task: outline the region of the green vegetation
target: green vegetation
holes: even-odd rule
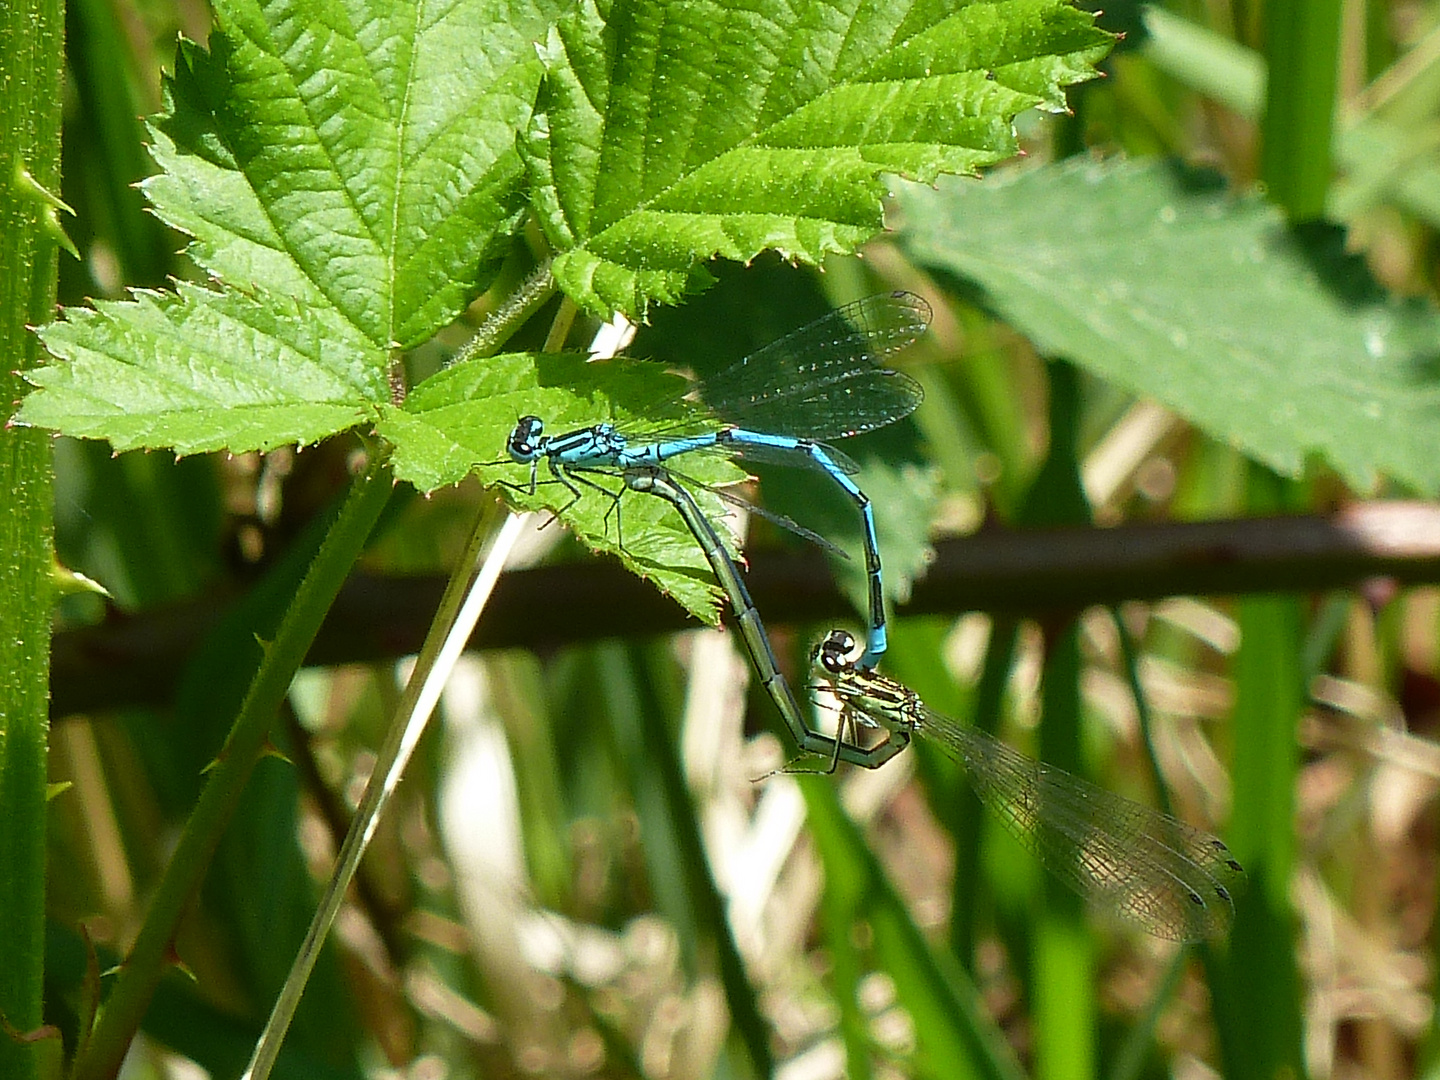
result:
[[[1234,1077],[1430,1074],[1440,1049],[1430,1013],[1435,921],[1431,727],[1440,670],[1439,512],[1440,325],[1431,255],[1440,218],[1440,154],[1431,135],[1440,11],[1396,1],[1342,22],[1338,3],[1121,8],[1098,18],[1058,0],[873,4],[374,0],[216,0],[208,16],[168,0],[76,0],[69,10],[62,170],[59,9],[30,0],[6,8],[4,73],[3,338],[15,420],[0,435],[10,561],[0,577],[0,941],[0,1078],[149,1076],[185,1056],[219,1079],[240,1075],[296,953],[402,692],[444,580],[511,510],[561,514],[523,543],[536,571],[507,576],[377,832],[270,1075],[278,1077],[709,1076],[1153,1077],[1206,1066]],[[898,361],[927,391],[917,414],[844,443],[875,508],[893,616],[885,669],[944,712],[1224,837],[1249,873],[1230,938],[1179,952],[1093,917],[980,809],[950,760],[921,742],[881,769],[785,775],[793,749],[727,636],[673,626],[720,614],[705,558],[666,501],[538,485],[504,451],[519,416],[542,415],[550,435],[607,420],[644,438],[699,414],[674,371],[712,372],[842,302],[903,287],[936,309],[930,333]],[[866,608],[858,521],[820,473],[695,454],[675,463],[690,481],[727,485],[759,473],[758,498],[852,553],[832,561],[755,518],[746,545],[755,596],[794,687],[809,686],[808,645]],[[587,342],[616,314],[642,325],[625,358],[587,361]],[[43,643],[56,628],[48,749]],[[1009,600],[992,583],[1010,578],[1053,583]],[[733,508],[699,488],[716,521]]]

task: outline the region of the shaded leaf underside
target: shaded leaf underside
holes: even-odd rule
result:
[[[1362,491],[1388,476],[1427,494],[1440,491],[1440,320],[1431,304],[1389,297],[1370,279],[1359,259],[1345,253],[1337,233],[1290,233],[1279,212],[1258,196],[1232,197],[1208,182],[1157,162],[1079,161],[994,175],[983,184],[944,183],[936,190],[908,186],[902,194],[901,242],[914,260],[978,282],[993,307],[1048,354],[1072,359],[1101,377],[1160,402],[1203,430],[1287,475],[1298,475],[1313,454]]]

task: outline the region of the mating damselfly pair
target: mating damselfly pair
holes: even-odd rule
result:
[[[751,460],[806,465],[826,475],[855,504],[861,516],[865,563],[869,581],[867,646],[860,666],[873,667],[887,647],[879,546],[871,503],[852,478],[859,466],[826,442],[872,431],[906,417],[920,405],[924,393],[913,379],[879,362],[914,342],[926,329],[932,315],[927,301],[911,292],[894,292],[859,300],[773,342],[723,370],[682,390],[676,397],[696,396],[716,419],[645,431],[643,438],[604,422],[556,435],[546,435],[544,418],[534,415],[521,417],[506,444],[511,461],[530,466],[529,489],[534,492],[540,460],[546,461],[551,483],[563,484],[571,496],[562,513],[589,488],[613,499],[618,496],[593,478],[597,475],[614,475],[629,468],[667,463],[685,455],[716,452]],[[823,544],[824,540],[780,517],[779,523]]]
[[[929,307],[919,296],[895,293],[859,301],[787,336],[696,386],[699,397],[723,423],[659,440],[635,441],[607,422],[549,437],[537,415],[521,418],[508,441],[511,459],[530,466],[532,490],[541,457],[575,500],[587,486],[619,499],[592,474],[620,475],[627,490],[658,496],[673,505],[702,550],[733,609],[742,639],[765,689],[801,750],[826,757],[830,772],[841,762],[875,769],[905,749],[914,735],[931,740],[960,764],[977,796],[1042,864],[1096,907],[1160,937],[1190,942],[1225,934],[1234,916],[1233,896],[1244,879],[1243,871],[1222,840],[1018,752],[992,736],[931,710],[908,687],[873,670],[887,646],[878,542],[869,501],[852,479],[854,468],[845,456],[819,441],[876,429],[908,415],[922,400],[919,385],[881,362],[919,337],[929,323]],[[861,513],[870,590],[868,636],[863,650],[846,630],[831,631],[814,651],[815,662],[839,710],[833,736],[812,727],[781,672],[758,611],[721,538],[680,479],[665,466],[676,457],[707,450],[756,458],[799,458],[821,469],[855,502]],[[865,746],[859,733],[867,728],[884,735]]]

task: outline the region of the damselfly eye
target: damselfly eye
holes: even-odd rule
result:
[[[856,639],[850,632],[840,629],[830,631],[816,648],[816,658],[821,666],[830,674],[838,674],[848,670],[854,665],[850,655],[856,648]]]
[[[536,460],[540,453],[540,444],[543,438],[544,422],[537,416],[531,415],[520,418],[513,430],[507,444],[509,454],[515,462],[527,464]]]

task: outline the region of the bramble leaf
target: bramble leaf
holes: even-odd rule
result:
[[[184,454],[218,450],[267,450],[286,443],[310,444],[369,419],[386,390],[382,355],[330,308],[304,309],[292,302],[182,284],[177,294],[142,293],[129,302],[98,302],[94,309],[70,308],[65,319],[41,331],[48,349],[65,359],[25,373],[39,389],[26,397],[18,421],[53,428],[73,436],[107,439],[116,451],[163,446]]]
[[[642,316],[650,302],[673,303],[706,275],[699,264],[715,255],[746,262],[766,249],[814,265],[828,253],[853,251],[881,229],[885,172],[928,182],[942,172],[966,173],[1014,154],[1013,117],[1028,107],[1064,110],[1063,87],[1090,78],[1113,39],[1093,26],[1092,16],[1058,0],[997,0],[991,3],[862,5],[800,0],[759,8],[736,0],[699,5],[685,0],[621,0],[605,6],[589,0],[552,30],[543,52],[547,75],[523,149],[530,168],[536,214],[558,252],[553,271],[562,288],[587,310]]]
[[[912,258],[977,282],[994,308],[1048,354],[1070,358],[1100,376],[1159,402],[1210,434],[1285,474],[1298,475],[1310,455],[1319,455],[1358,490],[1370,490],[1385,476],[1432,495],[1440,490],[1435,417],[1440,414],[1440,318],[1431,304],[1385,295],[1355,257],[1344,254],[1338,235],[1292,233],[1277,210],[1258,196],[1233,197],[1159,163],[1074,161],[928,189],[907,186],[901,200],[900,239]]]
[[[455,483],[475,471],[484,484],[504,484],[507,502],[520,509],[555,510],[571,502],[571,493],[541,461],[534,495],[529,494],[530,466],[512,463],[506,455],[507,437],[522,414],[542,416],[548,434],[560,434],[608,420],[640,442],[662,427],[705,426],[707,414],[696,405],[676,399],[689,385],[657,364],[629,360],[591,361],[573,354],[506,354],[455,365],[426,381],[399,407],[384,406],[377,432],[396,446],[392,462],[397,477],[425,490]],[[671,506],[657,497],[626,492],[621,478],[611,473],[587,472],[577,485],[584,495],[564,512],[564,523],[591,549],[613,553],[633,571],[649,578],[697,616],[716,622],[718,594],[703,554]],[[702,485],[732,484],[745,479],[745,473],[719,453],[692,453],[674,463],[707,516],[716,521],[726,513],[725,503]],[[585,480],[620,497],[609,499]]]
[[[657,422],[643,396],[667,380],[619,364],[595,366],[525,356],[466,362],[402,395],[403,352],[427,341],[487,285],[529,207],[558,251],[557,280],[586,307],[641,312],[650,300],[676,300],[714,254],[746,259],[767,248],[804,262],[856,247],[880,229],[884,172],[928,179],[943,171],[969,171],[1014,152],[1013,117],[1025,107],[1064,108],[1063,86],[1089,77],[1112,40],[1061,0],[899,3],[846,11],[811,0],[791,0],[763,16],[733,0],[703,7],[677,0],[570,6],[557,29],[562,0],[387,3],[383,0],[218,0],[208,50],[183,42],[167,92],[168,111],[151,125],[159,174],[144,183],[157,215],[193,238],[188,252],[210,281],[70,312],[40,333],[57,361],[26,375],[36,386],[15,419],[127,447],[244,451],[315,441],[369,423],[392,443],[397,474],[428,491],[504,454],[505,437],[519,414],[544,412],[551,433],[615,418],[641,431]],[[618,553],[635,567],[674,567],[665,586],[698,612],[713,610],[697,554],[674,533],[675,518],[659,500],[625,499],[625,552],[611,501],[590,490],[564,516],[588,545]],[[702,482],[731,482],[742,473],[712,454],[683,462]],[[565,507],[570,491],[551,483],[533,495],[509,492],[516,505]],[[530,122],[537,91],[545,111]]]
[[[515,132],[525,123],[542,70],[534,53],[559,0],[462,0],[445,4],[375,4],[359,0],[221,0],[207,50],[183,42],[167,92],[169,110],[150,125],[161,172],[143,185],[159,217],[193,237],[188,254],[214,278],[211,286],[74,310],[40,333],[60,361],[32,374],[36,387],[16,419],[77,435],[110,439],[118,449],[144,445],[187,453],[223,447],[235,452],[314,441],[369,419],[391,394],[387,376],[399,350],[422,343],[455,318],[488,282],[525,206]]]

